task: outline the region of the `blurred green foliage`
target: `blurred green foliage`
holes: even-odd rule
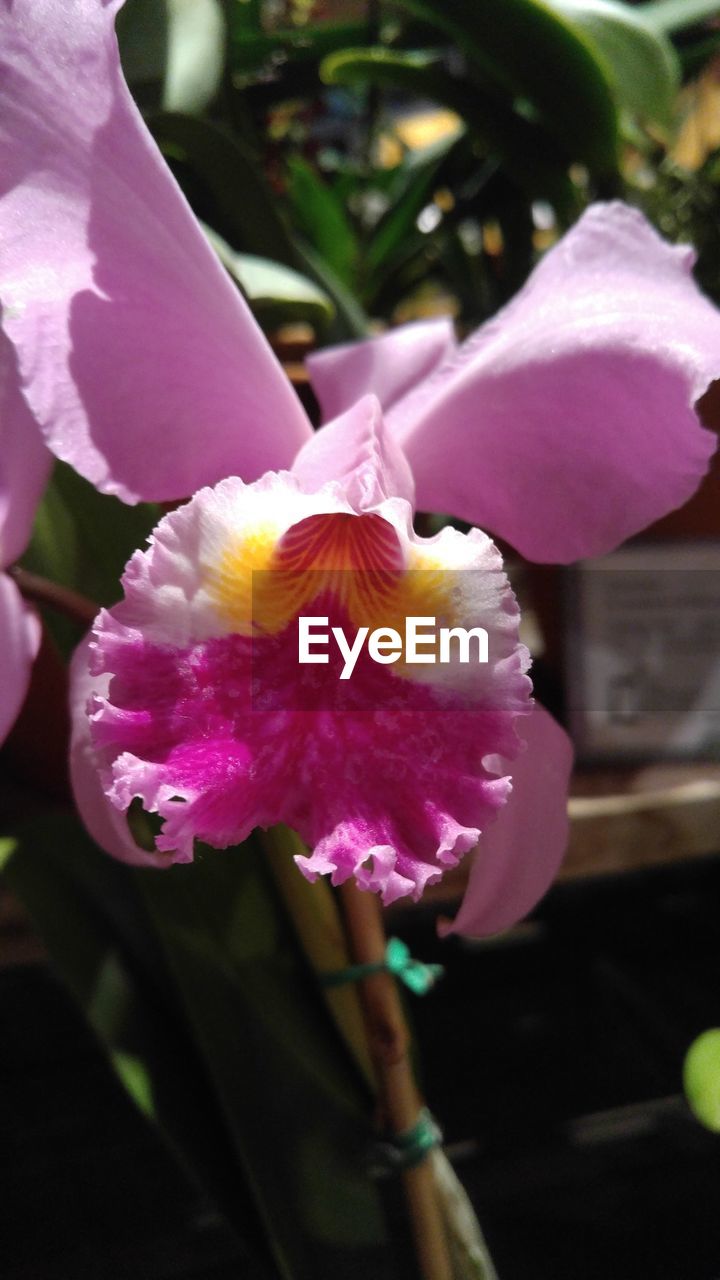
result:
[[[120,31],[126,72],[159,143],[198,215],[234,252],[256,255],[300,272],[309,281],[305,311],[301,291],[290,307],[257,304],[255,314],[269,332],[285,317],[309,321],[322,343],[361,335],[370,321],[390,322],[447,310],[467,329],[491,314],[517,290],[540,252],[595,198],[623,197],[641,205],[671,239],[692,236],[701,244],[703,284],[717,277],[711,199],[716,190],[713,165],[697,174],[667,159],[682,118],[681,81],[700,74],[718,47],[720,6],[701,0],[657,0],[639,5],[610,0],[369,0],[367,4],[264,3],[260,0],[205,0],[195,7],[179,0],[126,0]],[[319,311],[312,284],[330,304]]]

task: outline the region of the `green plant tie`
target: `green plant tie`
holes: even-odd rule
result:
[[[440,1128],[429,1110],[423,1107],[414,1126],[402,1133],[389,1136],[375,1144],[373,1149],[372,1172],[378,1177],[412,1168],[421,1163],[432,1150],[441,1145],[443,1136]]]
[[[323,986],[334,987],[359,981],[376,973],[387,972],[394,976],[416,995],[425,995],[442,975],[444,971],[443,966],[436,964],[427,964],[412,957],[408,946],[400,939],[392,938],[387,941],[384,960],[372,963],[350,966],[344,969],[320,975]]]

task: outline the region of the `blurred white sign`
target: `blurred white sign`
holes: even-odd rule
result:
[[[627,759],[720,755],[720,542],[689,542],[636,544],[594,561],[586,561],[569,572],[567,669],[571,727],[580,754],[586,758]]]

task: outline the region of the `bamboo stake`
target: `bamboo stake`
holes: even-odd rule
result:
[[[379,972],[362,979],[361,993],[368,1043],[378,1076],[381,1099],[390,1129],[397,1134],[405,1133],[417,1123],[422,1104],[408,1054],[410,1038],[395,978],[387,972]],[[430,1161],[426,1159],[402,1174],[417,1253],[420,1274],[424,1280],[452,1280],[452,1269]],[[387,943],[380,903],[374,894],[358,890],[353,881],[347,881],[340,890],[353,961],[357,964],[383,963]]]
[[[306,853],[306,847],[294,832],[282,825],[257,833],[268,857],[268,864],[305,956],[321,983],[324,974],[348,968],[352,963],[346,931],[339,905],[327,880],[320,878],[311,885],[299,872],[292,859],[293,854]],[[371,1091],[375,1093],[377,1089],[376,1073],[369,1051],[360,995],[354,984],[333,988],[322,988],[322,994],[328,1009]]]

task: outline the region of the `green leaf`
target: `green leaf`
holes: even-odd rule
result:
[[[437,1149],[429,1156],[449,1245],[453,1270],[453,1280],[499,1280],[473,1207],[443,1150]]]
[[[143,108],[156,109],[162,105],[169,37],[169,21],[166,0],[128,0],[116,17],[116,28],[123,72],[135,98]]]
[[[328,341],[340,342],[351,339],[361,339],[368,336],[369,320],[353,291],[346,286],[320,254],[297,234],[294,238],[295,252],[306,273],[314,279],[333,301],[337,315],[327,336]]]
[[[598,59],[605,63],[618,104],[642,119],[666,124],[670,122],[676,95],[680,86],[681,74],[679,60],[667,38],[637,10],[611,0],[545,0],[548,6],[563,16],[580,32],[586,36],[595,49]]]
[[[163,113],[152,117],[148,123],[166,159],[179,161],[186,166],[191,176],[202,185],[200,204],[207,210],[206,220],[237,249],[292,266],[297,265],[289,231],[278,210],[278,202],[268,187],[258,157],[242,140],[221,126],[179,114]]]
[[[123,1051],[117,1050],[111,1054],[111,1060],[117,1074],[125,1088],[141,1111],[151,1119],[155,1119],[155,1111],[152,1093],[152,1084],[150,1076],[143,1061],[137,1056]]]
[[[163,101],[165,110],[198,114],[213,100],[219,89],[224,69],[226,34],[223,7],[219,0],[167,0],[170,20],[168,50]]]
[[[14,849],[3,869],[8,883],[22,901],[36,925],[52,957],[59,963],[68,985],[84,1010],[91,1006],[98,978],[110,949],[108,924],[102,913],[92,907],[92,893],[88,893],[87,878],[83,871],[87,854],[100,858],[76,821],[64,815],[54,814],[19,824],[12,838]],[[114,888],[112,875],[105,883],[107,889]]]
[[[686,1056],[683,1069],[684,1090],[689,1104],[698,1120],[707,1128],[716,1133],[720,1133],[720,1027],[704,1031],[692,1044]]]
[[[221,1206],[247,1234],[248,1190],[280,1275],[288,1280],[334,1280],[339,1273],[391,1280],[395,1274],[386,1246],[386,1231],[379,1189],[366,1172],[364,1162],[372,1115],[371,1093],[335,1027],[278,898],[263,854],[253,843],[220,853],[201,849],[194,865],[157,871],[135,871],[98,852],[71,816],[54,815],[12,833],[19,844],[6,865],[9,881],[35,919],[53,957],[111,1052],[126,1055],[119,1064],[128,1085],[156,1107],[156,1114]],[[127,1055],[139,1059],[148,1078],[128,1066]],[[138,1001],[143,1017],[127,1035]]]
[[[0,873],[2,871],[12,855],[17,849],[17,840],[10,838],[0,838]]]
[[[386,214],[381,218],[366,247],[363,257],[363,273],[365,277],[365,289],[372,292],[377,283],[375,277],[389,268],[399,253],[403,255],[409,251],[414,240],[424,244],[426,239],[415,229],[418,215],[430,199],[440,179],[441,172],[450,151],[464,142],[464,132],[431,151],[424,160],[403,166],[397,182],[390,193],[390,205]]]
[[[335,307],[329,296],[305,276],[291,268],[254,255],[237,253],[220,237],[209,228],[204,227],[205,234],[225,267],[239,284],[260,324],[270,332],[283,324],[301,320],[309,321],[316,329],[324,330],[335,314]]]
[[[598,60],[586,38],[539,0],[399,0],[401,7],[436,26],[459,45],[483,81],[496,85],[512,97],[529,103],[564,149],[569,159],[584,162],[601,177],[616,173],[618,156],[618,120],[612,90],[605,67]]]
[[[264,1243],[258,1237],[257,1216],[217,1109],[217,1103],[186,1026],[178,1015],[179,1001],[132,869],[117,862],[95,847],[73,814],[56,813],[19,824],[14,836],[15,852],[3,869],[7,880],[30,914],[55,964],[111,1059],[118,1054],[137,1059],[147,1077],[144,1093],[151,1093],[155,1117],[193,1178],[205,1186],[240,1234],[262,1257],[268,1256]],[[124,1081],[139,1102],[140,1079],[130,1080],[125,1062]]]
[[[267,34],[248,22],[239,22],[233,17],[231,21],[231,58],[234,71],[248,74],[262,70],[266,64],[275,65],[288,63],[318,61],[331,52],[366,40],[368,32],[368,23],[348,22],[313,24],[292,28],[281,28]],[[233,8],[234,15],[244,13],[248,6],[241,0]]]
[[[123,70],[133,92],[143,108],[172,110],[194,113],[202,111],[217,93],[223,72],[225,44],[225,25],[221,0],[127,0],[117,19],[117,30]]]
[[[288,161],[289,183],[288,194],[291,204],[294,224],[300,228],[315,249],[346,285],[352,285],[357,254],[357,243],[354,231],[337,196],[305,160],[294,154]]]
[[[657,30],[669,35],[701,23],[709,19],[720,17],[720,6],[716,0],[653,0],[642,5],[636,11]]]
[[[216,232],[240,250],[301,271],[316,284],[336,311],[334,319],[328,320],[326,340],[339,341],[366,336],[368,322],[356,299],[328,262],[296,233],[291,233],[265,180],[259,159],[237,136],[214,124],[173,114],[152,117],[150,124],[157,141],[169,160],[179,161],[203,184],[200,193],[187,191],[188,196],[199,195],[198,203],[207,210]]]
[[[444,70],[433,53],[396,51],[381,47],[361,49],[349,49],[330,56],[321,64],[320,75],[327,83],[348,85],[369,84],[399,89],[421,99],[429,99],[454,111],[473,132],[486,152],[498,156],[507,172],[532,196],[545,198],[564,205],[571,196],[563,158],[541,128],[528,122],[499,99],[483,91],[468,79],[460,79]]]
[[[141,887],[157,929],[189,1023],[272,1243],[277,1265],[286,1276],[333,1277],[339,1272],[384,1276],[384,1227],[377,1190],[363,1169],[363,1151],[368,1137],[372,1102],[359,1073],[333,1027],[310,969],[305,966],[284,914],[280,912],[262,851],[248,841],[242,848],[218,853],[208,850],[191,866],[141,874]]]

